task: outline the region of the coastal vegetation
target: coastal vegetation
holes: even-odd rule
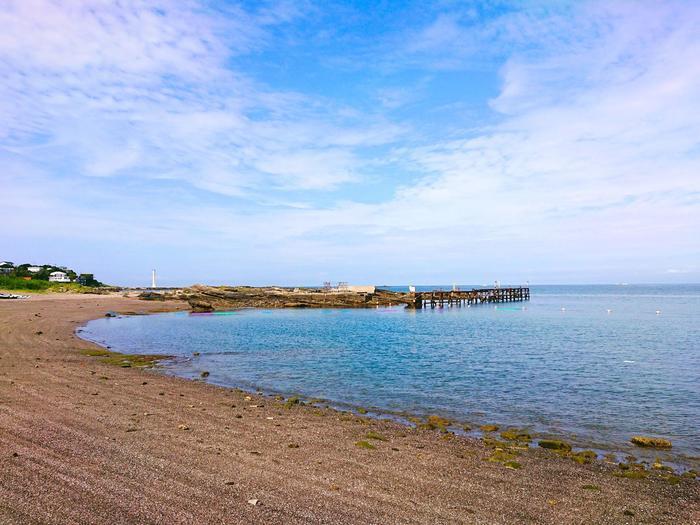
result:
[[[409,419],[416,423],[418,428],[424,430],[439,430],[440,432],[447,433],[447,427],[454,423],[449,419],[436,415],[431,415],[423,420],[411,418]]]
[[[0,289],[17,291],[15,290],[24,290],[38,292],[43,292],[55,286],[53,285],[60,284],[41,280],[26,280],[17,277],[6,275],[0,275]]]
[[[651,476],[671,484],[678,484],[683,479],[695,480],[697,473],[692,469],[679,474],[671,467],[663,464],[658,457],[650,469],[648,464],[632,456],[628,456],[625,462],[617,462],[617,469],[612,472],[613,476],[623,478],[637,480],[647,479]],[[521,463],[516,460],[529,449],[528,443],[514,440],[503,441],[486,436],[481,439],[485,446],[491,449],[490,453],[485,459],[490,462],[498,463],[508,468],[517,469],[522,467]],[[565,441],[552,439],[544,439],[539,441],[539,446],[546,449],[560,457],[569,459],[581,465],[594,463],[598,458],[598,454],[592,450],[573,451],[571,445]],[[583,485],[583,489],[600,491],[600,487],[596,485]],[[506,431],[507,436],[512,437],[512,435]]]
[[[167,358],[167,356],[157,355],[124,354],[103,349],[88,349],[81,352],[83,355],[100,358],[102,363],[104,363],[125,368],[152,368],[157,365],[158,361]]]
[[[79,274],[70,268],[48,264],[42,265],[34,265],[27,263],[16,265],[10,261],[0,263],[0,290],[23,291],[36,293],[49,292],[65,292],[84,293],[93,291],[104,286],[104,284],[96,280],[93,274],[83,273]]]
[[[570,444],[562,440],[552,439],[543,439],[538,442],[539,447],[552,450],[566,451],[567,452],[571,451],[572,447]]]
[[[485,459],[490,462],[498,463],[509,469],[520,469],[523,465],[517,460],[523,451],[529,448],[527,443],[522,444],[517,442],[509,441],[502,441],[486,436],[481,439],[485,447],[492,449],[492,452]]]
[[[591,450],[583,450],[578,452],[572,452],[568,455],[573,460],[580,464],[585,464],[590,463],[597,459],[598,456],[596,452]]]
[[[292,396],[286,400],[285,405],[284,403],[285,408],[289,409],[297,405],[302,405],[304,404],[299,397],[300,396]]]
[[[500,433],[502,438],[509,441],[524,442],[528,442],[532,441],[531,435],[527,432],[516,429],[509,429]]]
[[[628,460],[630,461],[618,463],[619,470],[613,473],[614,476],[632,479],[645,479],[649,474],[644,463],[638,462],[634,459]]]
[[[5,290],[17,292],[25,292],[40,293],[55,292],[64,293],[68,292],[77,293],[93,293],[98,289],[91,287],[85,286],[78,283],[66,283],[52,282],[41,280],[26,280],[12,276],[0,275],[0,290]]]

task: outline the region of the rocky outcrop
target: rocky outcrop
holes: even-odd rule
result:
[[[213,287],[201,285],[196,285],[183,291],[181,298],[185,298],[189,303],[193,311],[202,312],[248,307],[265,308],[366,308],[378,306],[386,306],[410,303],[409,294],[379,290],[373,293],[355,292],[329,292],[322,289],[310,289],[267,287]]]
[[[640,447],[654,448],[661,449],[668,449],[672,448],[672,442],[668,440],[663,438],[643,436],[633,436],[630,441],[634,444]]]

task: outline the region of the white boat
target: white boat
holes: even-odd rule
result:
[[[30,297],[25,295],[24,295],[0,293],[0,299],[26,299]]]

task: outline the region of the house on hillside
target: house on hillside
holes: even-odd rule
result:
[[[95,286],[99,285],[98,281],[95,280],[94,275],[95,274],[81,274],[77,277],[76,282],[79,284],[86,286]]]
[[[28,268],[27,266],[27,271],[31,273],[37,273],[41,271],[42,269],[42,267],[34,266],[29,266]]]
[[[55,282],[66,283],[72,282],[68,276],[65,272],[59,271],[54,271],[49,274],[49,278],[47,279],[51,282]]]

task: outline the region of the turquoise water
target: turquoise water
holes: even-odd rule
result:
[[[491,423],[529,428],[535,433],[569,437],[579,444],[606,450],[632,451],[627,440],[637,433],[671,438],[675,446],[669,456],[680,463],[697,464],[700,446],[700,285],[629,286],[532,286],[532,299],[528,302],[415,311],[393,308],[361,310],[347,309],[241,310],[224,315],[194,315],[180,313],[98,319],[89,323],[79,335],[123,352],[176,355],[168,370],[183,377],[198,377],[201,371],[210,371],[209,383],[326,399],[336,406],[374,407],[378,413],[441,414],[472,425]]]

